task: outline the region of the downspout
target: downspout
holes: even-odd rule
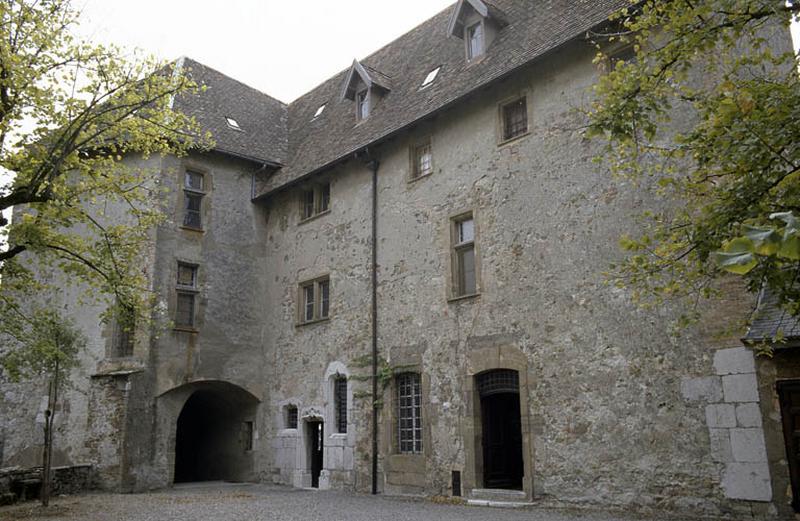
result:
[[[372,326],[372,473],[372,495],[378,494],[378,410],[377,405],[379,400],[378,371],[378,319],[377,296],[377,284],[378,280],[377,265],[378,230],[377,226],[378,212],[378,198],[377,175],[380,164],[378,160],[367,155],[367,165],[372,173],[372,222],[371,261],[371,284],[372,312],[371,316]]]

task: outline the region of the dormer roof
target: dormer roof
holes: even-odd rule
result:
[[[369,89],[377,88],[387,92],[391,90],[391,82],[389,77],[373,68],[361,64],[358,60],[354,60],[352,65],[347,74],[342,90],[341,99],[355,100],[358,89],[359,82],[363,84]]]
[[[506,15],[499,9],[490,3],[479,0],[459,0],[451,16],[446,35],[464,39],[464,20],[471,12],[475,12],[484,19],[493,21],[499,27],[504,27],[509,24]]]

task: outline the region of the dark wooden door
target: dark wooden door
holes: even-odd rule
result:
[[[319,488],[319,479],[323,466],[323,447],[324,431],[322,422],[307,422],[308,438],[307,442],[310,448],[310,466],[312,482],[312,487]]]
[[[482,417],[483,443],[484,483],[485,488],[521,489],[523,473],[521,427],[520,414],[520,405],[518,393],[504,393],[486,396],[481,399]]]
[[[779,393],[786,451],[790,474],[793,499],[792,506],[796,512],[800,512],[800,380],[778,382],[777,389]]]

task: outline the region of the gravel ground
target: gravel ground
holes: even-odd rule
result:
[[[33,502],[0,509],[0,521],[31,520],[72,521],[273,521],[491,521],[663,521],[668,518],[645,518],[620,514],[546,509],[539,507],[520,509],[504,509],[446,504],[440,504],[430,501],[362,495],[335,491],[314,491],[262,485],[207,483],[180,486],[164,491],[139,495],[96,494],[56,498],[46,511]]]

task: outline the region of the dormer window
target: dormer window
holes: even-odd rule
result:
[[[369,104],[369,90],[362,90],[357,95],[357,117],[359,121],[367,119],[369,116],[370,109]]]
[[[391,89],[389,77],[378,71],[361,64],[356,59],[346,77],[342,92],[342,99],[354,101],[357,122],[367,119],[382,97],[386,95]]]
[[[226,116],[225,119],[228,127],[234,130],[240,131],[244,131],[243,130],[237,121],[233,118],[229,116]]]
[[[466,56],[468,61],[474,61],[486,54],[492,43],[503,28],[508,25],[506,15],[496,7],[481,0],[459,0],[451,18],[448,30],[448,36],[464,39]]]
[[[478,22],[466,28],[466,35],[465,39],[467,43],[467,56],[470,61],[484,54],[484,37],[483,22]]]
[[[325,109],[326,108],[326,104],[322,104],[317,110],[314,115],[312,119],[313,120],[314,120],[321,116]]]

